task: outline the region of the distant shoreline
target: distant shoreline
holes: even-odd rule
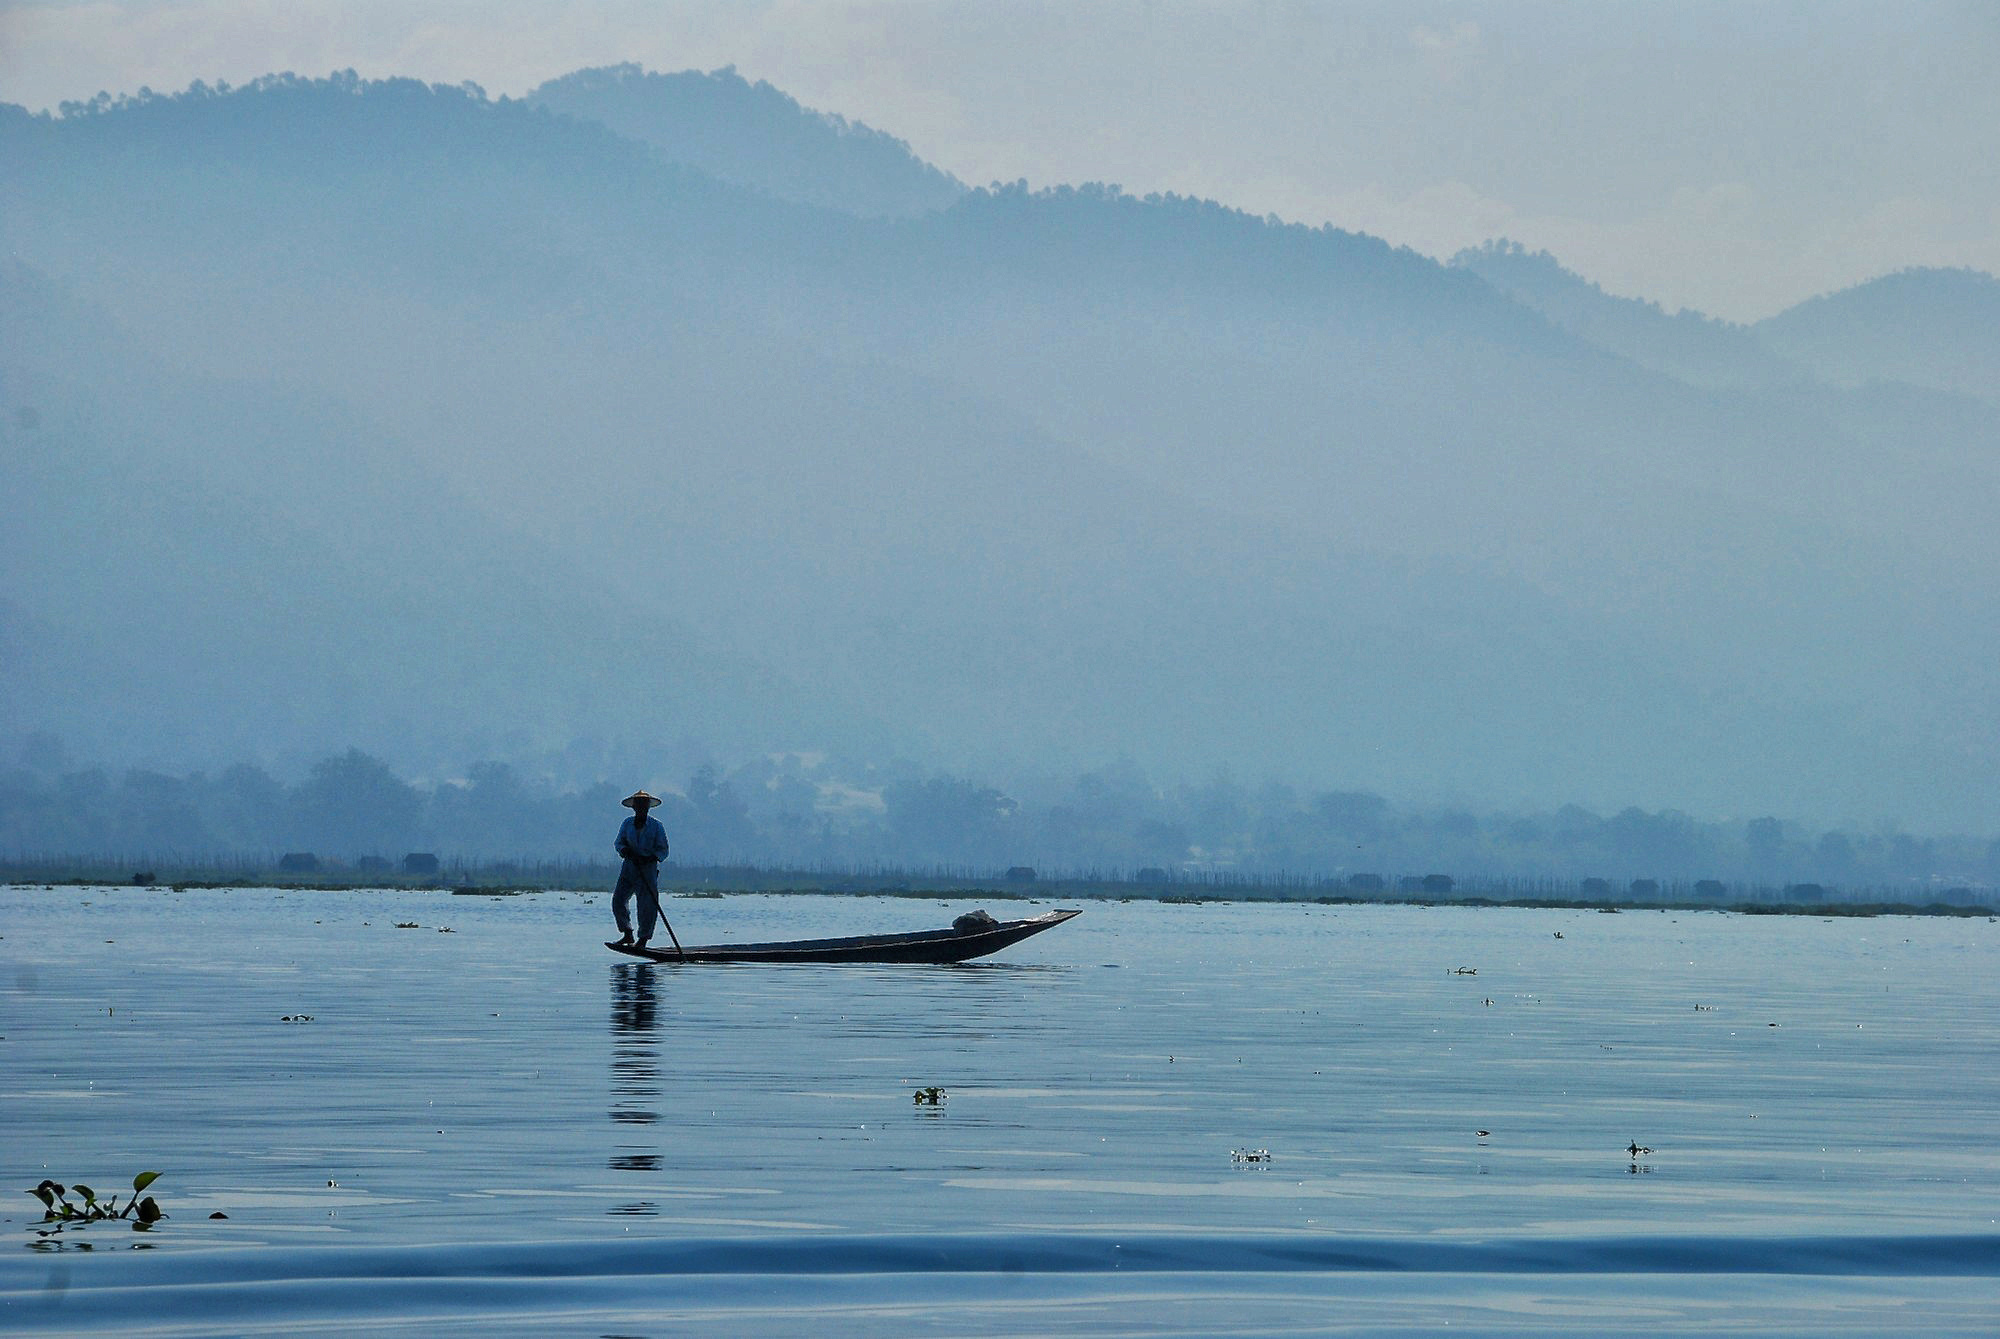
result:
[[[1024,881],[891,875],[830,877],[806,872],[730,867],[699,867],[668,872],[661,880],[663,897],[685,899],[717,898],[734,895],[870,896],[933,900],[1155,902],[1167,905],[1274,903],[1311,906],[1394,906],[1560,909],[1609,913],[1660,911],[1860,918],[1887,916],[1997,917],[1995,896],[1981,902],[1915,902],[1894,897],[1891,890],[1857,890],[1838,901],[1787,900],[1780,889],[1744,889],[1720,898],[1524,895],[1474,881],[1441,896],[1389,888],[1367,892],[1289,883],[1247,881],[1225,885],[1058,878]],[[509,896],[558,891],[606,891],[615,878],[615,869],[583,866],[576,877],[514,878],[503,872],[457,871],[446,877],[388,876],[358,879],[345,869],[310,875],[258,872],[217,879],[213,870],[194,872],[163,866],[148,881],[98,872],[61,872],[24,863],[0,864],[0,882],[11,886],[155,889],[172,891],[268,888],[290,891],[398,891],[465,896]]]

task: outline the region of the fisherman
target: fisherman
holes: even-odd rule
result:
[[[641,789],[621,802],[634,813],[620,825],[614,849],[624,859],[613,896],[613,912],[621,937],[616,946],[623,948],[646,948],[661,914],[658,881],[659,862],[668,855],[669,845],[663,825],[648,812],[659,803],[659,799]],[[639,935],[634,940],[629,907],[634,894],[638,897]]]

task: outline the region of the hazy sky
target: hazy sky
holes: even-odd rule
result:
[[[2000,3],[1445,3],[1345,4],[748,2],[328,0],[0,0],[0,98],[39,108],[104,90],[177,89],[197,78],[238,82],[274,70],[412,75],[514,94],[580,66],[631,60],[662,71],[733,65],[812,104],[890,131],[968,182],[1113,180],[1136,192],[1178,190],[1297,220],[1365,230],[1438,256],[1501,234],[1550,251],[1609,289],[1744,320],[1905,265],[1965,265],[2000,273]]]

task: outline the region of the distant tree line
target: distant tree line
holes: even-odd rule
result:
[[[1476,814],[1465,809],[1399,805],[1367,791],[1302,792],[1278,782],[1250,788],[1221,773],[1201,783],[1155,786],[1129,763],[1064,777],[1029,777],[1008,788],[906,766],[849,764],[809,755],[775,755],[727,769],[703,762],[675,786],[653,780],[677,862],[1003,870],[1014,865],[1106,877],[1300,876],[1331,882],[1432,872],[1475,878],[1601,880],[1620,892],[1635,878],[1687,884],[1700,879],[1910,891],[2000,886],[2000,839],[1815,828],[1775,817],[1705,821],[1680,812],[1628,809],[1606,816],[1572,804],[1552,811]],[[474,764],[462,777],[412,784],[381,760],[354,749],[319,760],[291,785],[250,764],[187,774],[72,766],[48,739],[30,740],[0,773],[0,857],[254,857],[306,851],[333,862],[425,852],[472,861],[607,859],[628,782],[564,786],[497,761]]]

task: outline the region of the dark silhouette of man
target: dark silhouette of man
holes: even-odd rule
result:
[[[640,789],[621,802],[634,813],[621,824],[613,849],[624,859],[613,895],[613,914],[620,933],[619,947],[646,948],[660,917],[658,877],[659,863],[668,855],[669,844],[663,825],[649,814],[659,799]],[[638,901],[638,938],[634,940],[629,906],[636,893]]]

